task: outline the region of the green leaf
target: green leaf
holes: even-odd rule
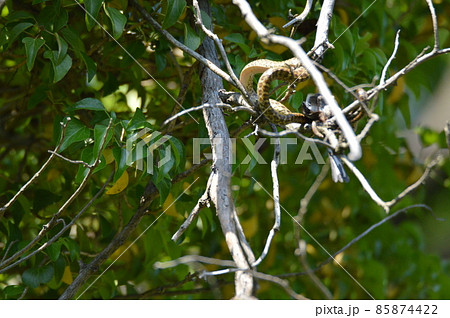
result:
[[[70,69],[72,65],[72,59],[69,55],[65,55],[63,59],[58,64],[59,56],[58,51],[47,51],[45,52],[44,53],[44,57],[49,59],[51,60],[54,74],[53,83],[55,83],[61,80],[67,73]]]
[[[117,169],[116,169],[113,181],[113,183],[117,181],[122,175],[123,173],[127,168],[127,158],[128,154],[127,149],[119,147],[115,147],[114,149],[113,147],[113,155],[115,159]]]
[[[88,82],[90,82],[96,74],[97,72],[97,65],[86,53],[82,52],[81,51],[81,56],[83,61],[86,66],[88,74]]]
[[[54,261],[53,265],[54,271],[54,278],[56,282],[60,282],[63,276],[66,264],[65,258],[63,254],[60,253],[58,258]],[[60,242],[60,248],[61,246],[62,242],[61,244]]]
[[[101,150],[100,147],[105,136],[108,131],[107,129],[108,127],[104,125],[95,125],[94,130],[94,149],[93,154],[96,158]],[[111,130],[113,129],[109,130],[108,136],[106,138],[104,145],[105,146],[107,145],[112,136],[113,130]]]
[[[184,26],[184,43],[185,45],[193,50],[195,50],[199,47],[201,43],[201,39],[197,34],[192,28],[189,24],[185,23]]]
[[[61,240],[63,245],[66,247],[69,252],[69,254],[71,261],[73,261],[79,259],[80,253],[80,249],[77,243],[71,239],[67,237],[66,237],[59,239]]]
[[[95,22],[98,16],[103,0],[85,0],[84,3],[85,8],[87,12],[86,15],[86,24],[88,31],[90,31],[96,23],[97,22]]]
[[[42,46],[45,42],[45,40],[39,38],[35,39],[34,39],[30,37],[26,37],[22,39],[22,43],[24,43],[27,57],[27,67],[29,71],[31,71],[34,65],[35,60],[37,53]]]
[[[67,25],[68,19],[68,15],[67,11],[63,8],[56,4],[55,5],[47,6],[40,12],[38,19],[39,23],[44,26],[45,29],[52,32],[58,32],[62,28]]]
[[[25,11],[12,11],[8,16],[8,22],[11,22],[21,20],[26,20],[30,19],[31,20],[35,20],[34,16],[30,13]]]
[[[66,41],[61,37],[60,37],[58,33],[55,33],[55,37],[58,45],[58,47],[56,63],[59,64],[62,62],[67,53],[68,45]]]
[[[89,138],[90,134],[90,130],[81,122],[75,118],[71,118],[73,119],[68,123],[66,130],[65,137],[60,148],[60,152],[64,151],[66,149],[71,145],[76,142],[83,141],[88,138]]]
[[[172,188],[172,182],[168,179],[166,178],[162,178],[159,182],[155,182],[155,185],[159,192],[160,196],[160,205],[161,207],[167,198],[170,192],[171,186]],[[158,177],[157,176],[154,180],[158,179]],[[154,177],[156,175],[155,173]]]
[[[249,55],[250,51],[250,47],[246,44],[246,41],[242,34],[238,33],[234,33],[227,35],[225,38],[226,40],[236,44],[244,51],[246,55]]]
[[[58,241],[50,245],[46,248],[46,251],[52,261],[54,262],[59,258],[60,254],[61,247],[62,243]]]
[[[166,8],[165,13],[165,17],[162,26],[165,30],[166,29],[172,26],[176,23],[183,12],[186,6],[186,1],[184,0],[168,0],[164,2],[164,7]]]
[[[140,108],[137,108],[134,114],[132,119],[128,122],[128,124],[126,128],[127,133],[130,134],[135,130],[141,129],[146,127],[152,129],[153,129],[153,127],[147,120],[145,116]]]
[[[85,52],[85,47],[83,42],[80,38],[79,36],[74,30],[67,26],[58,32],[62,35],[62,36],[76,52]]]
[[[37,4],[42,3],[50,0],[33,0],[32,5],[33,5]]]
[[[45,189],[37,189],[35,192],[35,198],[33,202],[33,209],[35,213],[36,213],[57,202],[61,199],[61,196],[54,193]]]
[[[93,148],[91,145],[88,147],[86,147],[82,150],[80,160],[90,165],[92,165],[93,164],[95,159],[93,155]],[[84,179],[89,172],[89,168],[83,165],[79,165],[77,173],[75,176],[75,183],[77,184],[81,183],[83,179]]]
[[[35,288],[42,284],[48,283],[52,278],[54,273],[54,270],[52,266],[48,265],[40,267],[39,267],[26,270],[22,275],[22,279],[24,283],[28,286],[32,288]]]
[[[176,161],[176,165],[179,166],[180,166],[182,163],[184,167],[185,152],[184,145],[181,141],[174,137],[171,136],[170,135],[168,140],[172,146],[173,152],[174,150],[173,154]]]
[[[114,38],[117,39],[122,35],[127,19],[120,11],[114,8],[110,7],[105,7],[105,11],[107,15],[110,19],[112,24]]]
[[[97,111],[105,111],[105,108],[101,101],[97,99],[91,98],[85,98],[75,103],[71,110],[78,110],[83,109]]]
[[[158,50],[155,53],[155,60],[157,68],[157,72],[161,72],[166,66],[167,61],[166,59],[165,52],[162,52]]]
[[[15,25],[8,33],[8,43],[9,45],[13,43],[18,36],[24,31],[30,27],[34,25],[33,24],[28,22],[23,22]]]
[[[290,104],[297,112],[301,108],[303,100],[303,94],[301,91],[297,91],[290,99]]]
[[[11,286],[6,286],[3,290],[3,291],[8,298],[16,298],[22,294],[25,288],[24,286],[20,285],[9,285]]]

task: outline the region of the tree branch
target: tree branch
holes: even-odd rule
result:
[[[262,42],[279,44],[288,47],[292,52],[301,62],[311,76],[321,94],[325,100],[326,104],[330,107],[331,111],[335,117],[337,122],[349,144],[350,151],[348,155],[350,160],[358,160],[362,154],[360,145],[350,125],[343,114],[341,109],[337,104],[326,83],[323,77],[303,50],[297,43],[295,40],[285,37],[271,34],[256,17],[247,1],[243,0],[233,0],[233,3],[238,6],[244,19],[251,28],[255,31]]]

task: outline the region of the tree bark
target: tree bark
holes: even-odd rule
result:
[[[217,213],[226,242],[236,266],[243,269],[250,269],[249,261],[243,247],[245,243],[240,240],[239,231],[234,220],[234,205],[231,192],[231,173],[232,169],[231,162],[231,142],[222,111],[218,108],[208,108],[203,110],[204,118],[212,147],[212,153],[213,157],[212,170],[210,178],[213,178],[211,184],[210,196],[216,207]],[[221,103],[218,95],[218,91],[223,88],[221,79],[209,69],[202,64],[199,65],[201,83],[203,88],[202,103],[214,104]],[[235,276],[235,299],[251,298],[253,291],[253,276],[250,272],[238,271]],[[206,37],[199,49],[200,54],[217,65],[219,65],[217,54],[213,41]],[[201,9],[210,15],[210,10],[208,0],[200,0],[199,3]]]

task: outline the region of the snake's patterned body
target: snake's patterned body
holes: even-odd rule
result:
[[[253,61],[245,66],[240,75],[240,81],[253,98],[256,96],[259,106],[259,111],[271,122],[278,125],[285,125],[291,123],[306,123],[310,121],[304,114],[291,112],[285,105],[275,100],[269,99],[270,83],[275,80],[281,80],[291,82],[301,82],[306,80],[310,77],[306,69],[302,66],[297,58],[293,58],[285,61],[273,61],[264,59]],[[256,94],[253,89],[253,80],[254,74],[263,73],[258,82]]]

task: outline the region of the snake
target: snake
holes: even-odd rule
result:
[[[271,122],[277,125],[283,126],[292,123],[297,123],[304,124],[310,122],[310,119],[303,114],[293,112],[280,102],[269,98],[270,92],[270,85],[272,81],[277,80],[302,82],[307,80],[310,76],[306,69],[302,66],[298,58],[295,57],[284,61],[274,61],[266,59],[262,59],[251,62],[244,67],[240,74],[240,81],[252,98],[256,97],[258,102],[258,110]],[[258,82],[257,89],[256,94],[253,89],[253,79],[255,74],[263,73]]]

